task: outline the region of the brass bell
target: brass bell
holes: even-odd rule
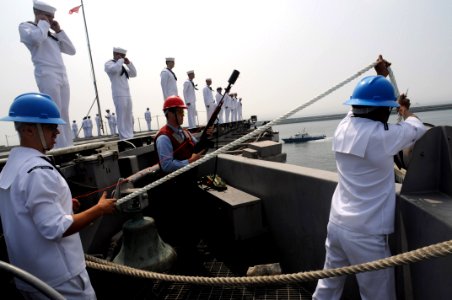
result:
[[[146,216],[138,215],[138,216],[127,221],[123,226],[123,239],[120,251],[113,261],[113,262],[129,266],[135,268],[158,272],[164,272],[169,270],[175,261],[177,257],[175,250],[168,244],[163,241],[157,231],[154,219]]]

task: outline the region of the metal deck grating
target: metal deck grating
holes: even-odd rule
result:
[[[224,286],[205,286],[175,283],[160,282],[155,284],[153,289],[154,299],[171,300],[185,299],[186,300],[203,300],[216,299],[220,300],[227,299],[234,300],[263,299],[273,300],[286,299],[311,299],[313,295],[301,286],[295,285],[284,285],[268,287],[255,287],[251,286],[247,287],[241,286],[234,287]],[[224,277],[239,276],[232,272],[228,266],[221,262],[214,260],[203,263],[208,276],[217,277]]]

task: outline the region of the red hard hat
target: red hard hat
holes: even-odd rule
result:
[[[170,96],[164,101],[163,110],[164,111],[170,108],[174,108],[177,107],[187,109],[187,107],[182,99],[178,96]]]

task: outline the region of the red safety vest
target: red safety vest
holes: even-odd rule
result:
[[[161,135],[165,135],[169,137],[172,144],[173,150],[173,158],[177,160],[184,160],[189,159],[194,152],[194,148],[195,144],[190,133],[185,129],[182,128],[185,137],[182,142],[180,135],[167,125],[161,128],[155,138],[155,141]],[[155,147],[155,148],[157,152],[157,147]]]

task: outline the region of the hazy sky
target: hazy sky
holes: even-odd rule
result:
[[[344,0],[340,1],[322,0],[176,0],[154,1],[133,0],[123,1],[112,0],[106,1],[84,0],[89,35],[102,110],[114,108],[108,76],[104,71],[104,63],[112,57],[112,46],[128,48],[128,56],[137,68],[138,76],[130,80],[135,118],[142,118],[146,107],[150,107],[152,114],[160,114],[163,102],[159,74],[165,66],[164,57],[171,56],[176,58],[175,72],[178,78],[178,87],[181,95],[187,70],[194,69],[198,86],[197,103],[201,123],[205,122],[205,109],[201,91],[207,77],[213,78],[213,88],[227,86],[227,80],[234,68],[242,72],[233,89],[242,98],[244,119],[256,114],[260,120],[270,120],[308,101],[372,62],[381,54],[390,61],[400,90],[408,92],[414,106],[452,102],[452,1],[448,0]],[[14,97],[24,92],[37,91],[29,51],[19,40],[18,26],[20,22],[33,20],[32,0],[11,0],[2,6],[0,50],[4,66],[0,82],[2,94],[1,116],[5,116]],[[68,14],[69,9],[81,4],[79,0],[49,0],[57,9],[55,18],[70,37],[77,50],[76,56],[63,55],[71,87],[70,116],[79,122],[86,115],[95,96],[82,13]],[[345,112],[348,108],[342,104],[350,95],[357,81],[295,115],[300,116]],[[5,144],[5,135],[15,135],[11,124],[0,122],[0,144]],[[97,112],[97,107],[91,113],[92,118]]]

